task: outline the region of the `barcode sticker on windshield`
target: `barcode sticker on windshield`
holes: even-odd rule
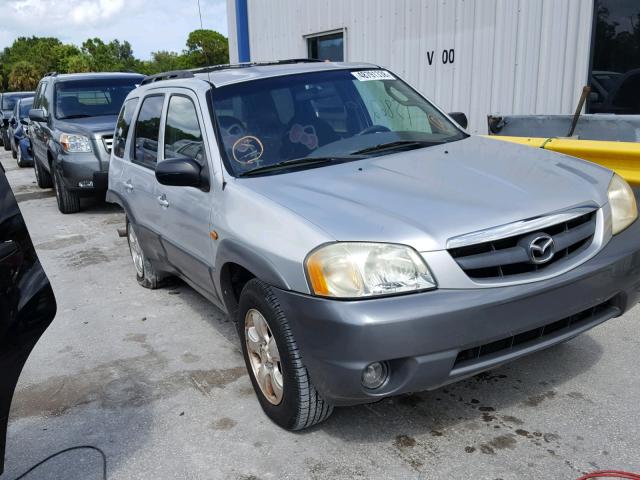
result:
[[[351,72],[354,77],[360,81],[385,80],[395,80],[395,78],[392,74],[385,70],[369,70],[365,71],[353,71]]]

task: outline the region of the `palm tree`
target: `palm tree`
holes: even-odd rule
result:
[[[22,91],[34,90],[38,83],[41,77],[40,73],[34,65],[27,61],[18,61],[13,67],[9,75],[9,90]]]

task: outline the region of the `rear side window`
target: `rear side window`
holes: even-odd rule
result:
[[[167,114],[167,119],[165,129],[164,154],[165,158],[175,158],[186,157],[194,160],[202,166],[204,166],[206,159],[204,149],[203,137],[194,103],[187,97],[179,95],[175,95],[170,98]]]
[[[139,163],[146,167],[154,169],[157,162],[160,120],[164,101],[164,95],[157,95],[153,96],[149,96],[144,99],[139,112],[135,127],[134,148],[134,162]]]
[[[131,98],[125,102],[121,110],[116,126],[113,150],[114,154],[121,159],[124,155],[126,141],[134,111],[138,103],[138,98]]]

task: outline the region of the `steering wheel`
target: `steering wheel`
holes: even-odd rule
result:
[[[368,127],[367,127],[358,133],[357,135],[363,135],[380,132],[388,132],[392,131],[387,127],[382,125],[379,125],[375,124],[377,125],[372,125]]]

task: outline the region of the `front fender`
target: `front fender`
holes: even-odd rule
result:
[[[230,263],[238,264],[266,283],[275,287],[286,290],[291,290],[289,283],[273,264],[267,259],[257,254],[248,247],[238,242],[228,239],[223,239],[220,243],[217,249],[215,265],[218,273],[215,279],[216,287],[218,291],[220,298],[226,298],[221,287],[221,275],[224,265]]]

